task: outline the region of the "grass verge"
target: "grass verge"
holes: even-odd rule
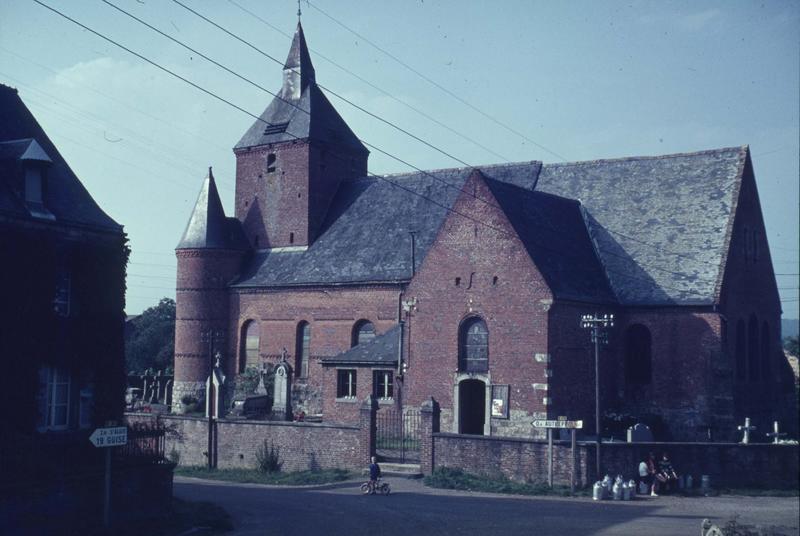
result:
[[[492,478],[473,475],[458,469],[443,467],[435,470],[432,474],[425,477],[424,482],[426,486],[438,488],[522,495],[540,495],[573,496],[568,487],[564,486],[555,486],[551,489],[544,482],[528,482],[524,483],[512,481],[503,477]],[[587,490],[576,490],[574,496],[588,496]]]
[[[316,485],[343,481],[355,477],[355,473],[342,469],[329,469],[312,471],[288,472],[277,472],[267,473],[252,469],[214,469],[210,470],[205,467],[191,466],[189,467],[176,467],[174,474],[180,476],[246,483],[254,483],[280,485]]]

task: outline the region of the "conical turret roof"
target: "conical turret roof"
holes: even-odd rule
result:
[[[204,181],[189,221],[181,239],[176,249],[230,249],[234,247],[228,220],[225,215],[215,182],[211,167],[209,167],[208,174]]]

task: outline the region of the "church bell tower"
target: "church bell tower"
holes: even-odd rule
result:
[[[289,54],[283,69],[283,83],[280,91],[267,108],[246,132],[234,149],[236,163],[235,217],[242,222],[245,235],[254,249],[289,247],[309,247],[319,235],[329,206],[341,181],[366,176],[368,151],[343,120],[317,85],[302,26],[298,23]]]

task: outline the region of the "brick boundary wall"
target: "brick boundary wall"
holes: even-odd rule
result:
[[[278,449],[283,471],[295,471],[338,468],[360,470],[367,466],[375,447],[375,415],[378,403],[370,397],[361,406],[359,426],[319,423],[237,420],[219,419],[215,421],[213,457],[217,468],[256,468],[256,452],[265,440]],[[168,457],[173,451],[178,453],[180,466],[207,466],[208,435],[207,418],[172,415],[158,415],[143,413],[127,413],[125,419],[128,424],[139,422],[162,423],[167,429],[165,452]]]
[[[669,453],[671,462],[680,475],[693,475],[695,486],[699,486],[701,475],[709,475],[712,487],[744,487],[786,489],[797,489],[800,484],[798,472],[798,445],[715,443],[623,443],[603,443],[601,451],[603,472],[614,476],[620,473],[626,480],[638,478],[638,464],[651,450],[659,457],[664,450]],[[547,443],[537,440],[434,433],[429,450],[432,454],[431,459],[422,463],[423,472],[427,474],[439,467],[459,468],[469,473],[493,477],[502,476],[519,481],[547,481]],[[577,486],[587,486],[595,481],[595,444],[588,442],[578,442],[576,447],[577,469]],[[570,485],[571,457],[569,441],[554,441],[554,484]]]
[[[612,442],[603,444],[601,450],[601,471],[614,476],[621,474],[626,479],[638,480],[638,464],[651,451],[659,458],[665,450],[679,475],[693,475],[695,486],[699,486],[702,474],[710,477],[712,487],[744,487],[786,489],[798,489],[800,485],[800,446],[787,444],[768,444],[661,442],[635,443]],[[500,476],[519,481],[547,481],[547,442],[531,439],[466,435],[439,432],[440,416],[439,404],[431,398],[421,405],[421,472],[429,474],[438,467],[458,468],[472,474],[494,477]],[[580,441],[576,445],[575,458],[576,486],[588,486],[598,479],[595,471],[596,443]],[[553,484],[569,485],[573,468],[570,441],[553,441]]]

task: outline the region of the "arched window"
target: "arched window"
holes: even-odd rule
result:
[[[303,321],[298,324],[296,336],[296,349],[295,354],[296,358],[295,367],[295,373],[300,378],[308,378],[308,373],[311,332],[310,323]]]
[[[761,352],[762,372],[763,372],[762,376],[765,381],[769,381],[771,378],[771,350],[769,326],[767,322],[763,322],[761,333]]]
[[[746,329],[744,320],[740,319],[737,323],[736,332],[735,362],[736,370],[736,376],[737,380],[742,381],[746,380]]]
[[[759,380],[760,372],[759,353],[760,355],[759,334],[759,328],[757,319],[755,315],[751,314],[748,324],[748,338],[747,345],[748,351],[747,355],[748,359],[748,376],[750,381],[755,381]]]
[[[484,372],[488,371],[488,330],[484,321],[478,317],[471,317],[464,321],[461,325],[459,332],[459,371],[468,372]]]
[[[353,329],[352,336],[351,346],[354,346],[366,343],[374,339],[376,334],[374,324],[368,320],[361,320],[356,323]]]
[[[269,153],[267,159],[267,173],[270,173],[275,172],[276,168],[276,154],[274,153]]]
[[[652,353],[651,355],[652,341],[651,334],[648,328],[640,324],[634,324],[627,329],[626,336],[626,350],[625,373],[626,383],[629,385],[643,385],[652,383]]]
[[[253,320],[248,320],[242,327],[239,367],[239,373],[243,372],[248,367],[258,367],[260,363],[259,355],[260,339],[260,330],[258,322]]]

